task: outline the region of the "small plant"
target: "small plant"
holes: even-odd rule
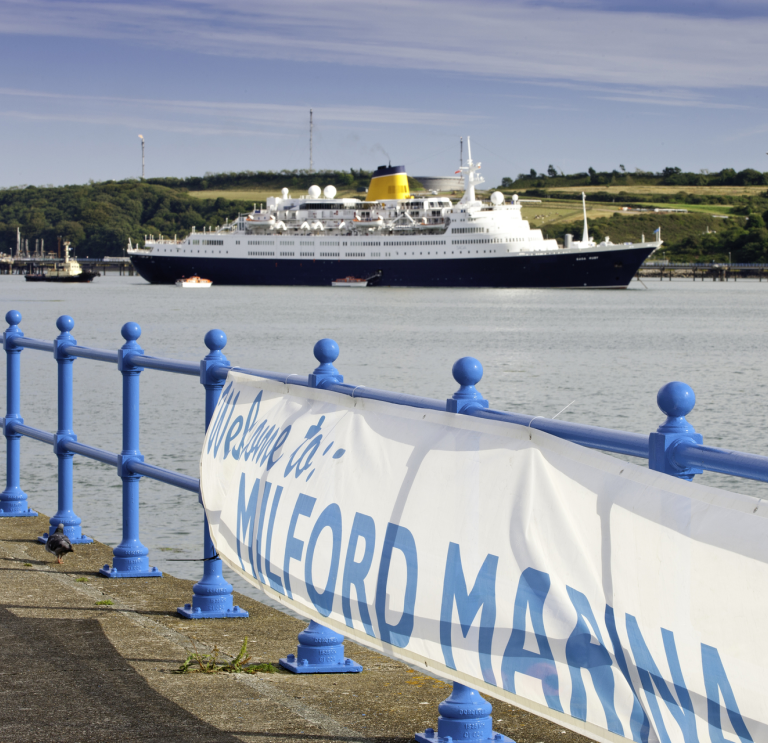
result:
[[[31,563],[26,562],[22,564],[26,567],[32,567],[32,563]]]
[[[109,599],[98,601],[94,604],[98,606],[103,605],[113,605],[114,603],[113,601]]]
[[[79,577],[75,579],[75,582],[84,582],[82,583],[88,582],[89,579],[86,577]]]
[[[239,652],[235,657],[229,656],[229,662],[219,663],[219,657],[222,652],[217,646],[209,653],[200,653],[194,645],[194,652],[190,653],[180,667],[171,672],[175,674],[194,673],[273,673],[280,672],[279,668],[269,663],[249,664],[250,656],[247,655],[247,646],[248,638],[245,637]]]

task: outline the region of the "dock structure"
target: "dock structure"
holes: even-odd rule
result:
[[[44,269],[52,267],[58,263],[61,263],[61,259],[52,256],[42,257],[14,257],[2,254],[0,258],[0,274],[12,275],[21,275],[40,272]],[[119,256],[106,256],[98,258],[79,258],[78,262],[101,275],[114,274],[132,276],[136,273],[130,258]]]
[[[705,281],[757,280],[761,282],[768,279],[768,264],[760,263],[674,263],[647,261],[638,269],[635,279],[657,279],[661,280],[686,279]]]

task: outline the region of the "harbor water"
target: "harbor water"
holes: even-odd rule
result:
[[[632,282],[630,290],[363,289],[284,287],[217,287],[192,293],[172,286],[150,285],[137,277],[103,276],[86,285],[28,284],[19,276],[0,276],[0,311],[20,310],[25,336],[50,340],[56,337],[55,318],[66,313],[76,320],[72,333],[80,345],[116,349],[123,342],[119,330],[129,319],[142,325],[141,345],[148,354],[198,362],[206,353],[202,337],[211,327],[225,330],[229,340],[224,352],[233,365],[307,375],[317,365],[311,350],[318,338],[331,337],[340,344],[338,367],[346,382],[447,399],[456,389],[450,367],[460,356],[473,355],[483,362],[485,375],[478,388],[495,408],[551,418],[569,404],[561,419],[645,433],[655,430],[664,420],[656,405],[656,393],[663,384],[676,379],[689,383],[697,394],[697,405],[689,418],[707,445],[768,454],[768,396],[765,358],[768,345],[768,284],[754,281],[728,282]],[[204,430],[204,394],[197,378],[146,370],[141,376],[141,449],[147,461],[196,477]],[[150,564],[180,577],[195,578],[202,574],[201,562],[170,561],[202,557],[202,512],[195,495],[143,478],[141,485],[141,539],[150,550]],[[117,452],[121,449],[121,376],[114,365],[79,359],[74,364],[74,429],[81,442]],[[121,484],[114,468],[76,456],[74,503],[85,533],[114,547],[121,539]],[[56,429],[56,363],[50,354],[25,349],[22,353],[22,414],[27,424],[51,431]],[[56,512],[56,459],[50,447],[25,438],[22,442],[22,485],[32,507],[48,514]],[[765,497],[768,485],[711,474],[696,477],[698,482]],[[256,591],[227,571],[225,575],[238,589],[256,597]],[[5,484],[5,452],[0,459],[1,486]],[[0,384],[5,388],[5,362],[0,365]]]

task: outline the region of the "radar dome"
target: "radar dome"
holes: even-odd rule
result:
[[[316,199],[320,197],[321,191],[320,187],[316,185],[312,185],[308,190],[308,196],[312,199]]]
[[[337,191],[333,185],[329,185],[324,188],[323,193],[325,198],[329,199],[333,199],[336,195]]]
[[[517,203],[519,199],[518,195],[516,194],[515,193],[512,197],[512,199],[513,203]]]
[[[283,188],[281,192],[282,196],[283,199],[287,199],[289,195],[289,189],[287,188]]]
[[[491,194],[490,199],[491,203],[495,205],[500,205],[504,203],[504,195],[499,191],[495,191]]]

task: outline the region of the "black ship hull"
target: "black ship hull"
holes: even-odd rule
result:
[[[366,277],[374,273],[381,273],[377,286],[403,287],[570,288],[626,288],[642,263],[655,249],[652,245],[634,247],[617,245],[614,249],[559,251],[508,257],[417,260],[389,260],[381,261],[345,259],[330,260],[314,259],[303,260],[204,257],[196,256],[131,255],[131,259],[138,273],[152,284],[173,284],[180,276],[199,275],[211,280],[216,285],[281,285],[329,286],[340,276]]]

